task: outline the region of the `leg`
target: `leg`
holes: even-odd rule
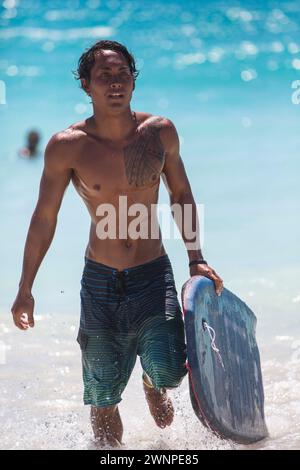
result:
[[[173,420],[174,416],[174,410],[172,402],[168,396],[165,388],[158,390],[154,388],[146,374],[143,374],[143,385],[146,398],[149,408],[151,414],[154,420],[158,427],[163,428],[170,426]]]
[[[97,444],[101,447],[108,445],[112,447],[120,447],[122,444],[123,427],[118,408],[118,406],[104,407],[101,408],[97,407],[91,406],[91,423],[94,434]]]
[[[122,445],[122,440],[123,428],[118,408],[118,404],[121,400],[121,396],[127,384],[136,360],[136,350],[135,341],[130,338],[130,335],[124,335],[124,338],[114,333],[103,332],[97,336],[89,336],[80,331],[78,336],[78,340],[82,351],[82,358],[84,389],[84,403],[91,406],[91,422],[93,431],[98,445],[103,447],[106,444],[114,447]]]
[[[143,369],[146,373],[143,378],[144,388],[146,398],[150,412],[154,419],[157,426],[164,428],[172,423],[174,416],[174,409],[171,401],[167,394],[167,388],[175,388],[179,386],[187,371],[185,367],[186,353],[186,348],[184,340],[184,330],[180,309],[173,317],[166,320],[163,316],[154,316],[151,321],[147,323],[147,328],[141,338],[140,346],[141,356],[141,362]]]
[[[117,404],[121,401],[121,396],[127,384],[136,360],[136,346],[135,335],[129,331],[130,324],[128,320],[127,303],[122,302],[116,287],[113,270],[104,265],[87,259],[85,266],[81,283],[81,312],[80,327],[77,338],[82,354],[82,371],[84,386],[83,400],[85,405],[91,405],[91,423],[95,437],[102,445],[106,442],[113,446],[120,445],[122,440],[123,428]]]

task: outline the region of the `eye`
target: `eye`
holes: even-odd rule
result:
[[[109,76],[109,74],[105,72],[106,73],[102,73],[98,76],[101,77],[105,78]]]

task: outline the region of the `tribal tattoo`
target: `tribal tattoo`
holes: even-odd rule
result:
[[[159,117],[154,118],[149,120],[145,126],[139,129],[139,136],[131,143],[124,148],[124,158],[126,174],[129,184],[138,187],[152,183],[157,180],[163,167],[164,157],[165,152],[159,135],[160,130],[163,126],[163,118]]]

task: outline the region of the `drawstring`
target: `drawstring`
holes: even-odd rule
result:
[[[118,300],[118,304],[117,308],[119,308],[121,303],[122,298],[124,298],[126,293],[125,291],[124,272],[122,271],[118,271],[116,274],[116,291],[119,296]]]
[[[209,334],[211,341],[211,346],[212,350],[216,353],[218,359],[223,369],[224,371],[225,369],[224,365],[220,351],[217,347],[215,343],[216,335],[215,331],[212,327],[208,325],[206,321],[203,321],[203,324],[204,330],[207,330]]]
[[[116,281],[116,287],[118,294],[123,295],[125,295],[125,290],[124,275],[123,271],[119,271],[117,274]]]

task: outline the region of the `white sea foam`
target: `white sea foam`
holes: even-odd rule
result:
[[[277,336],[274,338],[278,341],[292,341],[294,338],[291,336]]]
[[[89,421],[89,408],[82,405],[82,390],[80,353],[74,329],[65,327],[66,324],[75,324],[76,320],[66,315],[57,316],[50,322],[41,322],[34,329],[24,333],[16,329],[8,328],[8,320],[0,324],[11,331],[5,334],[7,341],[12,347],[7,353],[7,363],[1,365],[3,376],[3,392],[0,397],[1,415],[2,426],[6,429],[1,441],[1,449],[92,449],[92,433]],[[262,343],[261,354],[265,391],[265,408],[270,437],[264,441],[249,447],[235,444],[229,441],[221,441],[202,426],[193,412],[189,397],[188,381],[186,377],[180,388],[170,392],[176,411],[174,422],[171,427],[163,430],[156,427],[147,407],[142,387],[141,368],[138,360],[120,405],[120,413],[123,421],[125,449],[246,449],[274,449],[295,448],[300,431],[300,361],[293,356],[297,351],[300,336],[276,336],[277,344],[266,341]],[[283,356],[278,360],[278,340],[282,344]],[[59,334],[59,343],[52,342]]]

